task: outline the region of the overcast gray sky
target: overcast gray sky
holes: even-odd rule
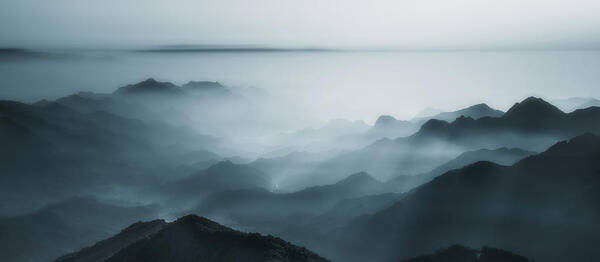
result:
[[[172,1],[158,0],[2,0],[0,4],[0,46],[112,46],[186,44],[249,44],[291,46],[320,46],[329,47],[472,48],[506,47],[527,48],[571,48],[576,47],[595,48],[600,41],[600,1],[596,0],[508,0],[500,1],[472,0],[366,1],[348,0],[344,1],[312,0],[295,1],[285,0],[251,0],[239,1],[227,0],[207,1],[176,0]]]

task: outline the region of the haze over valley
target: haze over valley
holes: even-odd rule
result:
[[[18,3],[0,3],[0,187],[0,262],[118,262],[267,261],[293,262],[348,261],[462,262],[597,261],[600,227],[600,61],[597,3],[531,2],[482,3],[466,0],[444,3],[383,1],[379,3],[285,2],[176,1],[173,5],[151,0],[146,3],[60,0],[53,4],[25,0]]]

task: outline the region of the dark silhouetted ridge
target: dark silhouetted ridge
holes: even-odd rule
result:
[[[484,103],[480,103],[482,104],[477,104],[463,109],[451,112],[443,112],[436,115],[432,117],[434,119],[443,120],[451,122],[458,117],[463,116],[469,117],[474,119],[478,119],[484,117],[498,117],[503,116],[504,112],[494,109],[490,107]]]
[[[328,261],[304,248],[296,246],[279,238],[270,236],[264,236],[257,233],[243,233],[221,225],[205,218],[192,215],[188,215],[166,225],[163,229],[149,237],[140,240],[122,249],[105,261],[110,262],[122,261],[135,262],[194,262],[198,261],[209,262],[222,262],[247,261],[251,262],[274,261],[306,262]]]
[[[190,81],[181,87],[191,91],[195,91],[214,90],[225,90],[225,87],[218,82],[204,81]]]
[[[143,81],[136,84],[130,85],[125,86],[118,89],[115,93],[120,94],[160,94],[158,93],[165,94],[179,94],[183,92],[175,84],[168,82],[159,82],[152,78]]]
[[[481,183],[485,183],[489,181],[489,174],[491,174],[499,172],[504,171],[507,167],[488,161],[479,161],[459,169],[449,171],[446,173],[434,179],[434,183],[445,183],[449,181],[460,181],[468,183],[474,185]]]
[[[178,226],[185,227],[191,230],[196,230],[204,232],[208,232],[212,233],[217,232],[235,232],[230,228],[226,227],[219,224],[206,218],[194,215],[189,215],[181,217],[171,224],[174,226]]]
[[[424,132],[439,132],[443,131],[451,125],[447,121],[435,119],[430,119],[422,125],[420,131],[419,129],[419,133]]]
[[[560,109],[540,98],[533,97],[529,97],[524,100],[515,104],[502,116],[506,119],[513,119],[517,120],[532,119],[530,120],[541,119],[556,118],[565,115]]]
[[[573,138],[567,141],[563,141],[559,142],[548,149],[543,155],[582,155],[596,153],[600,153],[600,136],[588,132],[582,135]]]

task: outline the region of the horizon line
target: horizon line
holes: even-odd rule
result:
[[[99,47],[89,46],[85,47],[51,46],[44,47],[5,45],[0,45],[0,53],[3,53],[59,50],[65,51],[69,50],[92,51],[117,51],[151,53],[204,53],[235,52],[239,53],[252,52],[360,52],[510,52],[527,51],[527,52],[538,51],[600,51],[600,46],[549,46],[543,47],[521,46],[471,47],[341,47],[311,46],[301,47],[297,46],[241,44],[240,45],[200,44],[197,45],[185,44],[172,45],[140,46],[139,47],[127,46],[121,46]]]

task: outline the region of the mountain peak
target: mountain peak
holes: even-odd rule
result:
[[[388,115],[382,115],[378,117],[375,123],[376,126],[381,125],[388,125],[393,123],[398,120],[392,116]]]
[[[161,93],[174,94],[178,94],[182,93],[178,86],[170,82],[159,82],[152,78],[148,78],[148,79],[132,85],[128,85],[120,88],[115,91],[115,93],[122,94],[132,94],[136,93],[138,94],[147,93],[145,94],[152,93]]]
[[[453,114],[455,118],[461,115],[467,116],[476,119],[488,116],[491,117],[498,117],[504,114],[504,112],[493,108],[484,103],[479,103],[457,111],[445,113],[451,115]],[[449,119],[443,117],[439,118],[439,119],[448,121]],[[444,114],[443,112],[438,116],[443,116]],[[454,120],[452,118],[449,120]]]
[[[418,132],[425,131],[440,131],[446,128],[451,125],[447,121],[435,119],[430,119],[422,125],[420,131]]]
[[[538,97],[531,96],[526,98],[522,101],[517,103],[517,104],[528,105],[548,105],[553,106],[553,105],[543,99]]]
[[[529,97],[524,100],[520,102],[515,103],[504,115],[505,118],[534,119],[546,118],[553,117],[561,116],[565,114],[565,113],[553,105],[540,98],[534,97]]]
[[[488,104],[483,103],[479,103],[481,104],[476,104],[469,107],[466,109],[483,110],[495,110],[487,105]]]
[[[444,121],[451,122],[457,118],[461,116],[465,116],[470,117],[474,119],[477,119],[485,117],[501,117],[504,113],[503,111],[497,110],[490,107],[486,103],[481,103],[477,104],[455,111],[449,112],[443,112],[436,115],[431,118],[435,119],[444,120]]]
[[[200,230],[200,231],[213,233],[214,232],[223,232],[234,231],[227,227],[221,225],[215,222],[203,217],[195,215],[186,215],[176,220],[172,225],[177,225],[182,226],[191,230]]]
[[[152,84],[156,84],[159,82],[157,81],[153,78],[149,78],[139,83],[140,84],[148,85]]]

